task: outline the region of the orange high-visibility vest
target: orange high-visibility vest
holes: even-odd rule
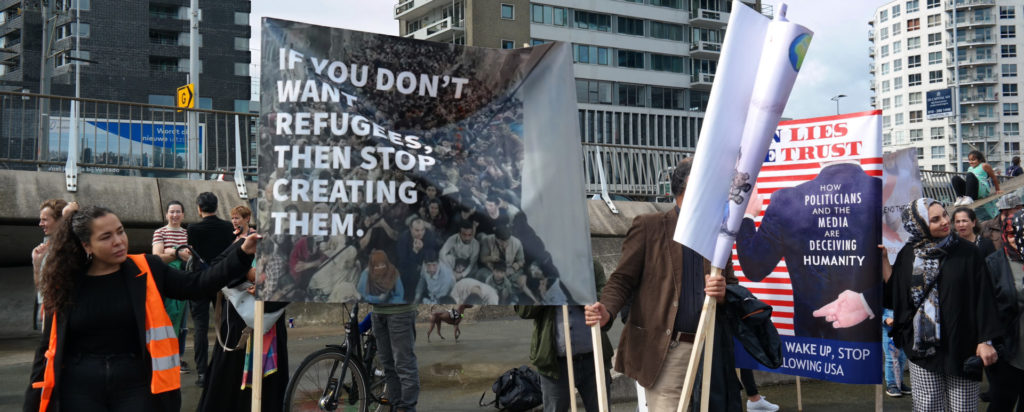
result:
[[[173,326],[163,304],[162,298],[157,288],[145,255],[127,255],[142,272],[136,276],[147,276],[145,309],[146,345],[151,358],[152,373],[151,382],[151,394],[157,394],[180,389],[180,356],[178,351],[179,345]],[[54,367],[54,359],[57,348],[57,316],[55,312],[52,321],[48,348],[44,356],[46,360],[43,381],[33,382],[32,387],[42,389],[39,412],[45,412],[49,404],[55,384]]]

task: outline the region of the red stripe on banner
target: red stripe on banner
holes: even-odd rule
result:
[[[780,176],[762,177],[758,177],[757,182],[758,184],[762,183],[771,182],[785,182],[798,181],[802,182],[811,180],[818,176],[815,174],[811,174],[809,175],[790,175]]]
[[[774,326],[778,329],[795,330],[795,329],[794,325],[788,324],[774,323]]]
[[[862,165],[871,164],[881,164],[883,163],[883,159],[879,157],[874,157],[876,158],[865,158],[861,159],[861,163]]]
[[[772,273],[786,273],[788,272],[786,267],[776,266],[772,271]],[[742,269],[740,265],[734,265],[734,270],[737,271],[742,271]],[[737,259],[736,255],[734,253],[733,258],[733,259]],[[764,281],[768,281],[767,277]]]
[[[814,118],[794,120],[784,121],[780,122],[779,126],[804,124],[815,123],[820,123],[858,117],[864,117],[872,115],[881,115],[883,110],[870,110],[872,111],[867,111],[830,116]]]
[[[752,288],[748,287],[747,289],[752,293],[757,294],[761,294],[784,295],[792,295],[792,289],[779,289],[757,288]]]
[[[884,175],[882,170],[865,170],[865,173],[870,176],[880,177]]]
[[[795,163],[797,164],[773,165],[766,165],[762,166],[761,171],[782,171],[789,170],[808,169],[812,169],[821,168],[821,163]]]
[[[792,319],[795,315],[791,312],[777,312],[773,311],[772,315],[773,317],[786,318]]]
[[[744,282],[755,283],[781,284],[791,284],[791,281],[789,279],[781,278],[766,278],[759,281],[753,281],[748,278],[744,276],[737,276],[738,281]]]
[[[766,300],[762,299],[761,301],[765,303],[773,306],[788,307],[792,307],[794,306],[793,302],[777,300]]]

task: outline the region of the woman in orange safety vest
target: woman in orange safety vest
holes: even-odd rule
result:
[[[163,296],[176,299],[194,299],[211,295],[230,282],[244,277],[251,265],[259,236],[253,235],[233,246],[235,250],[220,263],[204,271],[187,273],[169,267],[158,257],[151,255],[129,255],[127,234],[118,217],[109,209],[89,206],[78,212],[76,203],[71,203],[52,240],[48,265],[44,268],[41,281],[46,318],[41,343],[37,349],[23,411],[179,411],[181,402],[180,385],[180,360],[177,339],[162,300]]]

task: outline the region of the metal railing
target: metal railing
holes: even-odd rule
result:
[[[946,202],[948,205],[955,201],[957,197],[952,185],[952,177],[957,176],[966,177],[967,173],[948,172],[928,170],[920,170],[923,192],[923,196]],[[998,175],[999,182],[1002,183],[1010,179],[1006,176]]]
[[[692,150],[585,143],[583,144],[585,189],[588,194],[601,193],[600,171],[603,170],[610,194],[640,198],[649,198],[666,195],[659,188],[659,183],[662,179],[662,172],[677,165],[680,159],[694,155]]]
[[[252,114],[200,109],[179,109],[174,107],[93,99],[43,95],[31,93],[0,92],[0,169],[62,171],[67,160],[71,125],[71,103],[77,100],[79,109],[78,134],[78,166],[83,173],[156,177],[186,177],[186,173],[222,174],[239,166],[248,171],[247,176],[255,176],[257,116]],[[194,168],[187,167],[188,144],[187,121],[189,111],[197,113],[200,144],[200,163]],[[235,150],[241,150],[242,165],[236,163]],[[235,143],[236,120],[240,144]]]

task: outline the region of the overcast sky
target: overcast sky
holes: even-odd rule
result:
[[[892,0],[789,0],[787,17],[792,21],[808,27],[815,33],[783,116],[797,119],[835,114],[835,103],[829,99],[838,94],[849,96],[840,100],[840,112],[845,113],[869,110],[869,65],[871,61],[868,55],[868,23],[877,7]],[[265,16],[362,31],[398,35],[398,25],[392,15],[396,1],[382,0],[363,1],[349,0],[301,0],[295,1],[255,0],[251,2],[252,47],[258,50],[260,42],[260,19]],[[766,4],[772,4],[777,14],[779,10],[779,0],[761,0]],[[258,63],[259,51],[253,51],[253,62]]]

